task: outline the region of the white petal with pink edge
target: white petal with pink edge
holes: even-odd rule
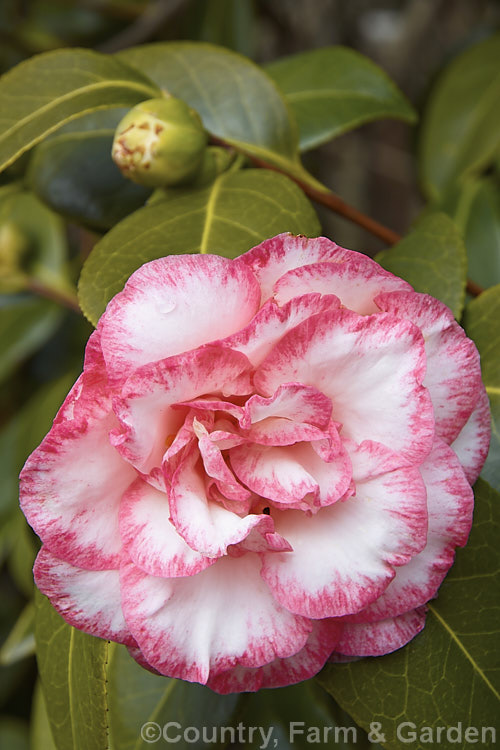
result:
[[[94,636],[127,644],[134,642],[123,616],[121,605],[119,570],[106,570],[90,571],[75,567],[53,555],[46,547],[42,547],[35,562],[34,571],[35,582],[39,590],[48,597],[54,607],[69,624]]]
[[[203,556],[189,547],[171,523],[168,499],[166,494],[152,487],[139,478],[125,494],[120,509],[120,531],[125,551],[135,564],[147,573],[157,576],[173,577],[194,575],[212,564],[214,560]]]
[[[412,291],[411,287],[408,283],[388,272],[366,256],[359,256],[340,262],[330,262],[316,263],[292,269],[279,279],[274,286],[274,297],[281,306],[294,297],[308,293],[334,294],[340,299],[342,306],[364,315],[378,312],[378,308],[374,301],[375,297],[382,292],[403,291]]]
[[[347,454],[341,446],[338,453],[330,462],[325,462],[308,442],[284,447],[265,446],[256,444],[239,446],[230,450],[229,455],[231,466],[240,480],[256,493],[268,499],[277,507],[299,508],[305,511],[334,503],[342,497],[350,485],[352,474],[351,464]]]
[[[122,292],[116,295],[109,304],[100,324],[102,347],[110,379],[114,381],[124,379],[136,368],[194,348],[237,331],[247,324],[259,308],[261,294],[258,282],[248,267],[219,256],[194,254],[171,256],[149,262],[140,268],[131,276]]]
[[[295,655],[287,658],[277,659],[260,668],[254,668],[239,666],[209,678],[207,685],[215,691],[222,694],[234,692],[253,692],[263,688],[277,688],[297,683],[308,679],[316,675],[324,665],[339,639],[343,626],[340,621],[312,621],[312,630],[304,647]]]
[[[191,548],[208,557],[218,557],[225,554],[229,545],[236,544],[246,538],[253,528],[258,527],[264,532],[274,532],[274,526],[271,518],[267,515],[246,515],[242,517],[227,509],[220,503],[212,501],[207,494],[204,471],[197,449],[191,449],[182,460],[171,481],[169,496],[171,519],[175,528]]]
[[[468,482],[472,485],[478,478],[488,454],[491,435],[491,419],[489,399],[485,387],[481,386],[479,392],[478,401],[470,417],[456,438],[451,445],[461,464]]]
[[[91,570],[100,570],[119,567],[121,544],[118,526],[119,506],[124,492],[136,478],[137,474],[110,444],[108,432],[118,424],[108,399],[99,385],[86,386],[84,375],[79,387],[72,390],[63,407],[66,417],[58,420],[38,448],[31,454],[21,474],[20,502],[26,517],[42,540],[54,554],[70,563]],[[73,419],[67,418],[70,413],[75,414]]]
[[[405,645],[417,635],[425,627],[426,610],[424,606],[396,617],[375,622],[354,624],[346,623],[340,639],[335,650],[344,655],[361,656],[380,656],[394,651]]]
[[[356,495],[320,510],[311,517],[294,510],[273,513],[276,531],[287,539],[293,548],[293,552],[282,554],[264,554],[262,574],[278,601],[293,612],[314,618],[336,617],[358,612],[381,595],[395,575],[394,567],[405,564],[425,546],[427,527],[426,492],[419,471],[411,466],[376,475],[375,469],[367,473],[370,478],[362,479],[357,470],[356,454],[352,454],[353,466],[356,483]],[[370,454],[363,456],[363,471],[370,460]],[[362,455],[367,453],[363,445],[359,450]],[[376,467],[376,456],[372,462]]]
[[[365,259],[369,262],[375,264],[360,253],[342,248],[330,240],[324,237],[310,239],[304,236],[295,236],[288,233],[283,233],[273,238],[266,240],[238,258],[234,262],[242,264],[251,269],[262,289],[262,303],[272,296],[275,283],[287,272],[302,266],[320,262],[329,261],[335,263],[342,263],[348,260],[359,259]]]
[[[163,674],[204,684],[212,676],[232,668],[239,664],[246,667],[259,667],[276,659],[286,658],[299,652],[307,642],[312,626],[309,620],[292,614],[276,602],[259,575],[260,562],[256,555],[248,554],[241,557],[225,557],[198,575],[185,578],[167,579],[149,576],[130,563],[122,566],[122,603],[126,620],[147,662]]]
[[[413,293],[397,292],[378,296],[376,301],[381,310],[411,321],[421,330],[424,337],[427,363],[427,369],[423,383],[429,391],[433,403],[436,425],[436,435],[450,444],[456,437],[470,416],[477,401],[478,392],[481,387],[481,372],[478,352],[473,342],[467,338],[463,329],[456,323],[450,310],[445,305],[429,295]]]
[[[183,424],[188,409],[172,409],[173,405],[205,395],[224,392],[228,384],[236,387],[240,376],[246,387],[249,362],[243,354],[217,346],[207,346],[140,368],[128,380],[122,388],[120,397],[115,400],[114,408],[122,427],[112,435],[113,443],[125,459],[145,474],[161,464],[170,436],[175,436]]]
[[[423,337],[417,327],[411,323],[388,314],[380,314],[364,317],[347,310],[335,310],[313,316],[297,326],[283,337],[256,371],[254,382],[261,393],[270,395],[284,382],[297,382],[313,386],[331,399],[333,406],[333,419],[343,424],[342,436],[351,438],[358,443],[368,439],[377,441],[400,453],[413,463],[423,460],[432,447],[434,428],[433,408],[429,394],[421,384],[425,373],[425,357]]]
[[[454,452],[444,441],[437,439],[429,456],[419,468],[427,490],[428,524],[427,542],[425,548],[405,565],[397,568],[396,575],[380,598],[364,610],[351,618],[354,622],[370,622],[399,615],[426,603],[435,596],[440,585],[453,562],[456,547],[465,545],[471,527],[474,498],[472,490]]]

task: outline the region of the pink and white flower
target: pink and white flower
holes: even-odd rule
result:
[[[22,473],[21,506],[43,543],[34,568],[36,584],[69,623],[93,635],[124,643],[139,663],[162,674],[206,684],[220,693],[286,685],[314,676],[329,659],[383,654],[403,646],[425,626],[425,603],[434,596],[453,561],[455,548],[465,544],[471,526],[474,483],[485,459],[489,441],[489,412],[476,348],[440,301],[419,293],[363,255],[341,248],[326,238],[310,239],[283,234],[267,241],[235,260],[209,255],[171,256],[146,264],[132,275],[123,291],[110,302],[88,344],[84,370],[59,411],[51,431],[28,460]]]

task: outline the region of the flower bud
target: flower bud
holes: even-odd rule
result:
[[[203,128],[199,115],[184,102],[170,95],[168,98],[148,100],[139,104],[124,117],[117,127],[112,149],[112,157],[124,175],[133,181],[148,187],[156,187],[177,185],[194,178],[201,166],[207,141],[207,135]]]
[[[26,274],[22,271],[21,266],[22,259],[29,247],[29,240],[14,222],[9,221],[0,225],[0,293],[13,293],[21,291],[25,288]]]

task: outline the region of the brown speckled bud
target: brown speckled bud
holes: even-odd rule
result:
[[[144,101],[135,107],[122,119],[116,130],[112,150],[112,158],[125,176],[137,183],[150,187],[171,186],[187,182],[195,177],[202,164],[207,138],[199,115],[184,102],[174,97]]]

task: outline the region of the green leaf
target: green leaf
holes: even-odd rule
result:
[[[30,750],[57,750],[56,746],[54,742],[47,713],[46,705],[40,680],[38,680],[35,687],[30,725]]]
[[[119,52],[117,57],[146,74],[159,87],[184,100],[200,114],[205,128],[209,133],[222,139],[247,154],[261,159],[321,188],[321,184],[312,178],[301,165],[298,153],[298,137],[296,125],[288,109],[285,99],[273,81],[262,69],[246,58],[232,51],[209,44],[189,42],[168,42],[144,45]]]
[[[158,96],[158,89],[145,77],[113,57],[82,49],[63,49],[36,56],[22,63],[4,75],[0,81],[0,170],[4,169],[23,153],[67,121],[87,111],[118,106],[133,106],[142,100]]]
[[[207,189],[185,192],[181,196],[145,207],[123,221],[109,232],[96,246],[84,265],[79,286],[80,303],[85,314],[95,324],[104,310],[107,303],[121,289],[132,272],[145,262],[170,254],[206,252],[231,257],[235,257],[265,239],[285,231],[313,236],[319,232],[319,224],[313,208],[300,189],[286,177],[266,170],[245,170],[221,174]]]
[[[467,547],[458,551],[455,565],[440,588],[438,598],[430,603],[425,630],[406,646],[392,654],[328,667],[321,673],[320,682],[366,731],[372,722],[379,722],[386,737],[383,747],[399,750],[405,741],[398,738],[397,727],[403,722],[411,722],[418,727],[450,727],[462,722],[463,730],[468,726],[479,727],[496,727],[500,710],[500,653],[498,649],[500,594],[500,549],[498,543],[500,528],[500,496],[485,482],[480,479],[476,485],[476,504],[474,524]],[[469,747],[469,743],[461,742],[453,747]],[[399,729],[407,735],[409,727]],[[482,746],[493,746],[484,741]]]
[[[29,750],[29,737],[27,724],[19,719],[11,717],[0,717],[0,747],[10,750]]]
[[[408,281],[417,291],[427,293],[439,299],[451,308],[456,318],[459,318],[464,304],[466,279],[466,256],[463,238],[452,220],[443,213],[433,213],[422,216],[411,233],[390,249],[383,251],[376,256],[376,260],[386,269]]]
[[[374,750],[376,746],[368,741],[364,731],[357,726],[350,717],[340,711],[327,693],[312,680],[300,684],[279,689],[263,690],[246,696],[246,700],[241,718],[244,728],[242,745],[252,750],[260,750],[266,741],[269,748],[277,747],[281,750],[310,750],[311,746],[327,748],[335,747],[344,750]],[[254,734],[250,735],[250,727],[256,727]]]
[[[500,331],[498,325],[500,317],[500,284],[487,290],[467,305],[464,316],[464,326],[469,336],[476,342],[481,358],[481,366],[484,384],[490,400],[492,423],[492,434],[489,454],[483,469],[481,476],[489,482],[496,490],[500,491]]]
[[[0,665],[9,665],[34,654],[35,650],[34,629],[34,624],[35,608],[33,602],[29,602],[24,608],[10,633],[2,645],[0,651]]]
[[[498,126],[500,115],[500,69],[498,63],[500,56],[500,33],[469,48],[459,56],[446,68],[432,91],[424,115],[420,139],[420,173],[423,186],[428,196],[434,200],[444,193],[453,181],[472,171],[477,172],[492,162],[500,143],[500,132]]]
[[[139,666],[129,655],[124,646],[111,644],[108,674],[109,706],[109,729],[112,746],[118,750],[144,750],[151,745],[152,738],[158,734],[167,722],[177,722],[180,726],[172,726],[170,733],[173,738],[180,733],[180,740],[174,744],[180,749],[192,748],[198,750],[209,746],[202,740],[195,742],[185,742],[182,736],[183,730],[189,727],[196,727],[201,733],[202,727],[215,728],[230,726],[241,696],[235,694],[224,696],[218,695],[204,686],[155,675]],[[147,742],[148,725],[151,733]]]
[[[108,749],[106,664],[108,657],[109,643],[76,630],[66,623],[52,607],[45,597],[36,592],[35,600],[37,609],[35,630],[37,661],[50,723],[57,750],[71,750]]]
[[[55,211],[79,222],[99,230],[107,230],[144,204],[149,196],[151,191],[124,178],[111,157],[111,149],[116,126],[126,111],[112,109],[113,117],[110,122],[109,111],[99,111],[71,123],[72,128],[62,128],[53,136],[47,139],[36,148],[29,168],[28,177],[30,186],[40,198]]]
[[[484,288],[500,283],[500,191],[495,180],[488,178],[482,179],[470,178],[446,195],[441,205],[442,210],[446,211],[455,221],[463,233],[467,252],[468,268],[468,277]]]
[[[383,70],[366,57],[351,49],[339,45],[305,52],[281,59],[266,66],[266,71],[275,81],[283,93],[295,116],[299,128],[300,150],[308,150],[367,122],[388,117],[415,122],[417,115],[406,98]]]
[[[23,295],[15,297],[0,295],[0,351],[2,352],[0,360],[0,381],[5,380],[20,363],[40,348],[43,344],[53,333],[61,318],[62,310],[55,304],[45,300]]]

